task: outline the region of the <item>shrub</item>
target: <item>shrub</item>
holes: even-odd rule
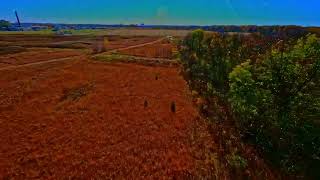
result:
[[[229,165],[234,168],[237,169],[243,170],[244,169],[248,166],[247,161],[246,159],[234,153],[227,155],[226,158]]]
[[[188,77],[192,82],[192,87],[205,95],[217,95],[223,98],[229,88],[228,79],[228,75],[231,71],[233,67],[241,62],[241,56],[246,53],[241,52],[246,48],[241,46],[241,36],[226,36],[216,33],[208,33],[201,30],[197,30],[192,33],[188,35],[182,43],[180,47],[180,51],[182,62],[185,68],[186,73]]]
[[[259,146],[270,157],[272,161],[283,167],[289,172],[304,172],[310,175],[320,177],[320,172],[315,170],[320,164],[320,96],[320,41],[313,35],[309,35],[305,38],[300,38],[294,47],[284,52],[283,48],[273,49],[272,52],[264,57],[261,63],[255,64],[249,61],[237,66],[229,75],[230,85],[229,98],[236,121],[236,125],[243,133],[247,137]]]
[[[176,106],[175,102],[171,102],[171,112],[175,113],[176,111]]]
[[[93,42],[92,47],[92,52],[93,54],[97,54],[102,53],[106,51],[106,46],[108,45],[108,41],[107,38],[101,37],[99,37]]]

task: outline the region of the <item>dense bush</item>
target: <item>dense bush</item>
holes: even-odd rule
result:
[[[237,64],[243,62],[243,59],[249,58],[254,52],[250,46],[244,45],[242,43],[244,37],[239,35],[222,35],[218,33],[206,33],[201,30],[197,30],[187,36],[180,47],[181,58],[188,78],[192,83],[193,87],[200,91],[204,95],[217,95],[223,97],[227,93],[229,88],[228,79],[228,75]]]
[[[228,107],[232,107],[229,112],[239,130],[245,138],[254,143],[275,163],[289,172],[304,173],[314,177],[319,177],[320,157],[320,58],[320,43],[316,36],[312,35],[299,39],[288,39],[284,42],[255,34],[249,35],[224,35],[216,33],[206,33],[200,30],[196,30],[185,38],[180,47],[181,58],[186,77],[192,89],[197,90],[204,98],[217,97]]]
[[[8,30],[9,26],[10,28],[11,23],[8,21],[4,20],[0,20],[0,30]]]
[[[282,52],[278,50],[273,50],[271,54],[266,56],[261,63],[251,65],[249,61],[237,66],[229,76],[231,85],[229,93],[233,111],[236,116],[236,123],[241,131],[245,133],[252,140],[256,143],[276,162],[290,172],[294,172],[303,170],[304,172],[317,173],[315,170],[320,167],[320,111],[319,107],[320,103],[320,42],[316,37],[311,35],[304,39],[299,39],[296,45],[290,50],[286,52]]]

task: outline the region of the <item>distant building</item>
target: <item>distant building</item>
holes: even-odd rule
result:
[[[68,36],[72,35],[72,32],[69,30],[65,30],[61,29],[54,32],[56,33],[54,34],[64,36]]]
[[[9,29],[9,27],[0,27],[0,31],[8,31]]]
[[[21,31],[25,29],[23,28],[17,24],[11,24],[9,28],[8,27],[8,31]]]
[[[35,24],[31,26],[31,30],[35,31],[46,30],[51,29],[54,27],[52,25],[48,24]]]

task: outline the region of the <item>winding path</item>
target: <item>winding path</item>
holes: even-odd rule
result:
[[[40,65],[44,64],[57,62],[64,61],[72,60],[72,59],[81,57],[86,55],[82,55],[78,56],[73,56],[62,58],[48,60],[36,62],[19,65],[11,65],[1,68],[0,67],[0,71],[17,69],[18,68],[28,67],[36,65]],[[165,38],[161,38],[155,41],[150,42],[136,45],[131,46],[123,48],[120,48],[112,50],[103,53],[105,53],[110,54],[115,53],[119,51],[125,50],[132,49],[140,47],[142,47],[150,45],[155,44],[162,41],[167,38],[163,37]],[[150,58],[148,59],[153,60],[166,60],[164,59]],[[144,61],[147,58],[143,58]],[[0,64],[2,63],[1,61]],[[139,56],[138,58],[140,58]]]

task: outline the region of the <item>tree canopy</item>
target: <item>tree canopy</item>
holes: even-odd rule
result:
[[[6,28],[10,27],[11,23],[8,21],[4,20],[0,20],[0,28]]]

